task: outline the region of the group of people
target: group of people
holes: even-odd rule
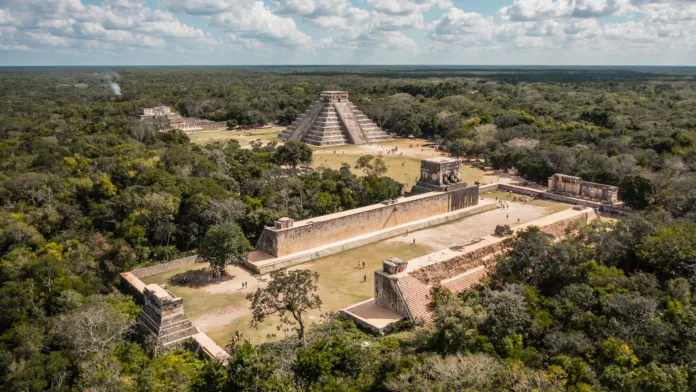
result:
[[[247,288],[248,288],[248,282],[242,282],[242,289]]]
[[[358,269],[364,269],[365,267],[365,262],[363,261],[358,261]]]
[[[510,205],[509,202],[505,201],[501,199],[499,200],[496,196],[496,199],[498,206],[505,210],[509,210]],[[509,219],[509,214],[506,214],[506,219]],[[520,218],[518,218],[516,223],[520,223]],[[525,200],[525,205],[526,203],[526,198]]]

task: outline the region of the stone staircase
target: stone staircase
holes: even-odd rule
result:
[[[325,105],[319,114],[311,127],[302,140],[306,143],[313,145],[322,146],[342,145],[349,143],[349,137],[347,133],[339,120],[336,110],[332,105]]]
[[[286,129],[277,136],[284,140],[302,140],[305,134],[310,128],[325,105],[318,101],[316,101]]]
[[[390,140],[391,138],[388,134],[381,129],[363,113],[359,110],[357,108],[354,104],[350,103],[352,110],[359,125],[365,137],[369,143],[374,143],[376,142]]]
[[[368,142],[364,135],[351,107],[348,102],[337,102],[333,104],[344,126],[348,133],[353,144],[365,144]]]
[[[383,131],[353,104],[347,100],[347,92],[322,92],[320,100],[316,101],[285,130],[278,135],[282,140],[299,140],[308,144],[318,146],[334,146],[352,143],[357,144],[364,144],[390,140],[390,136]]]

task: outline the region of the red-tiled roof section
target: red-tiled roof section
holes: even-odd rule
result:
[[[397,285],[409,310],[411,317],[416,321],[426,323],[432,322],[432,317],[427,308],[429,301],[429,295],[430,287],[422,283],[413,277],[407,276],[397,280]]]
[[[483,265],[474,269],[468,271],[460,276],[448,281],[442,285],[454,292],[461,292],[467,290],[471,288],[480,282],[487,274],[486,268]]]

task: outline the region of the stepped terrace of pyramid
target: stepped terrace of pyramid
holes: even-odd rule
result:
[[[320,93],[320,99],[316,101],[285,130],[278,136],[285,140],[298,140],[316,146],[330,146],[348,144],[365,144],[388,140],[390,136],[382,130],[348,100],[348,93],[344,91],[325,91]]]

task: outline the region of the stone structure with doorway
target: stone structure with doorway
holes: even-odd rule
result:
[[[420,178],[412,189],[410,194],[413,195],[430,192],[443,192],[455,190],[467,187],[467,183],[461,181],[460,168],[460,161],[454,158],[434,158],[421,160],[421,171]]]
[[[165,131],[171,129],[186,131],[199,130],[204,128],[217,127],[222,127],[226,126],[226,122],[216,122],[205,119],[186,117],[172,111],[170,107],[164,106],[159,106],[151,108],[137,108],[135,112],[129,116],[141,121],[153,121],[161,131]]]
[[[618,197],[618,187],[614,186],[595,183],[583,181],[580,177],[571,176],[557,173],[548,178],[548,191],[559,194],[574,197],[586,199],[612,205],[620,204]]]
[[[316,101],[285,130],[279,134],[280,138],[286,140],[298,140],[316,146],[328,146],[348,144],[365,144],[387,140],[391,138],[348,100],[348,93],[344,91],[325,91],[320,94],[319,100]]]

